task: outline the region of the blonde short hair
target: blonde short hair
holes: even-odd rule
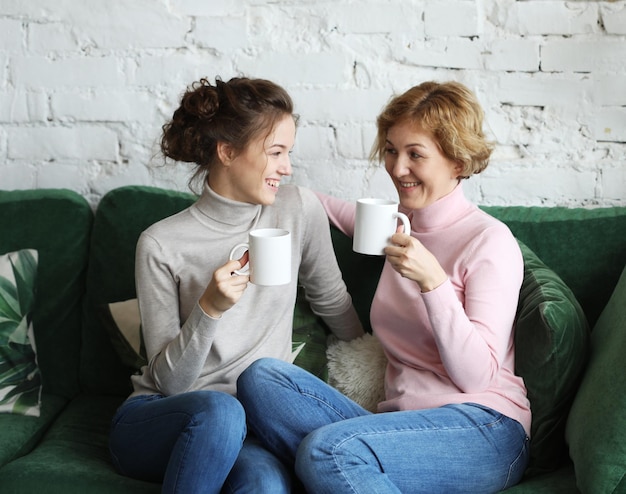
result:
[[[439,145],[443,154],[461,165],[460,178],[468,178],[472,175],[482,172],[487,166],[494,145],[488,141],[483,131],[484,113],[474,94],[461,83],[451,81],[442,83],[429,81],[413,87],[402,94],[392,98],[377,119],[377,136],[370,156],[373,161],[384,161],[387,136],[389,129],[399,123],[407,122],[432,135]]]

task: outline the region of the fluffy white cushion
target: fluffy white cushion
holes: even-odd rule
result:
[[[379,340],[372,334],[367,333],[363,336],[350,341],[342,341],[332,338],[327,348],[328,383],[362,406],[369,411],[376,412],[378,403],[384,400],[384,377],[387,360]]]

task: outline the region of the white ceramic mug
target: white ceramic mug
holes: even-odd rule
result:
[[[265,228],[253,230],[249,234],[248,243],[242,243],[235,246],[231,251],[229,256],[231,260],[240,258],[247,249],[249,253],[249,262],[241,269],[234,272],[239,275],[249,274],[251,283],[263,286],[271,286],[287,284],[291,282],[291,235],[289,231],[277,228]]]
[[[410,234],[411,230],[410,221],[406,215],[398,211],[398,203],[390,200],[370,198],[358,199],[356,205],[356,213],[353,243],[353,251],[371,255],[384,255],[384,248],[390,244],[390,238],[397,231],[398,219],[402,221],[404,232]]]

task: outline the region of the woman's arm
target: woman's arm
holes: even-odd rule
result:
[[[512,332],[523,274],[523,260],[518,245],[511,234],[488,231],[466,247],[467,259],[465,266],[463,304],[459,299],[450,280],[446,281],[434,290],[422,294],[433,330],[433,334],[444,366],[450,378],[463,392],[479,392],[489,387],[510,351],[513,343]]]
[[[168,395],[183,392],[189,388],[199,376],[211,347],[219,319],[208,317],[197,303],[186,321],[182,325],[180,319],[179,298],[177,282],[167,261],[169,257],[153,237],[143,232],[138,242],[136,254],[136,286],[141,316],[142,330],[148,361],[148,369],[156,385],[163,394]]]
[[[315,192],[323,207],[331,223],[349,237],[354,237],[354,227],[356,211],[356,204],[317,192]]]

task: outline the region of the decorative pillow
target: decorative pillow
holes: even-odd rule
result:
[[[384,387],[384,378],[387,360],[379,340],[373,334],[367,333],[361,337],[348,341],[342,341],[334,338],[328,346],[327,352],[328,364],[328,382],[334,387],[369,411],[376,412],[378,403],[384,400],[385,396]]]
[[[38,256],[37,250],[25,249],[0,256],[0,411],[33,416],[40,416],[41,382],[41,375],[37,364],[35,343],[32,322],[32,312],[35,298]]]
[[[585,494],[612,493],[626,493],[626,367],[624,363],[626,352],[626,266],[609,300],[595,325],[591,334],[591,357],[585,374],[571,409],[567,422],[565,437],[569,447],[569,452],[574,464],[578,488]]]
[[[532,411],[530,462],[526,473],[528,477],[556,469],[566,456],[566,446],[564,440],[565,422],[589,354],[589,329],[585,315],[573,293],[557,274],[550,269],[523,243],[519,242],[524,259],[524,277],[517,310],[515,339],[516,351],[516,373],[524,378]]]
[[[104,325],[109,335],[110,340],[116,352],[123,364],[130,368],[135,372],[139,372],[142,366],[147,365],[147,360],[141,330],[141,323],[137,298],[124,301],[111,303],[100,308]]]

